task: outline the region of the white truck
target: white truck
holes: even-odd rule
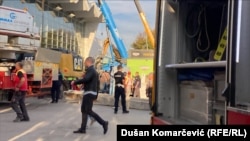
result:
[[[0,6],[0,37],[1,43],[8,43],[12,45],[19,45],[28,46],[39,47],[40,45],[40,40],[39,29],[35,26],[34,25],[34,21],[33,17],[28,11],[11,8],[2,6]]]
[[[27,10],[23,10],[2,6],[0,6],[0,102],[6,101],[10,100],[13,87],[12,77],[13,73],[13,69],[16,61],[21,61],[25,64],[23,68],[27,71],[29,88],[27,96],[41,96],[46,94],[50,94],[50,89],[52,85],[52,81],[58,79],[58,72],[61,55],[61,53],[50,49],[40,48],[40,37],[39,28],[34,25],[34,18]]]

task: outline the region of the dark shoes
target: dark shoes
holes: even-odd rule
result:
[[[75,131],[72,132],[74,133],[85,134],[86,132],[86,130],[82,130],[81,128]]]
[[[105,135],[107,133],[108,129],[108,121],[105,121],[103,125],[104,133]]]
[[[26,122],[31,121],[27,118],[24,118],[16,117],[16,119],[12,121],[15,122]]]
[[[108,121],[105,121],[103,124],[103,128],[104,132],[102,133],[106,134],[108,130]],[[85,134],[86,132],[86,130],[84,130],[80,128],[77,130],[72,132],[74,133],[78,134],[76,133],[81,134]]]
[[[26,118],[22,119],[21,120],[21,121],[26,122],[30,121],[30,119],[24,119]]]
[[[15,120],[12,121],[15,122],[21,122],[22,118],[18,117],[17,116]]]
[[[123,111],[123,114],[126,114],[130,112],[126,110],[127,111]],[[117,114],[117,111],[114,111],[114,114]]]
[[[123,111],[124,114],[126,114],[130,112],[126,110],[127,111]]]
[[[53,101],[50,103],[58,103],[58,101]]]

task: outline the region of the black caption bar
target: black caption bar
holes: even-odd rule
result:
[[[202,139],[208,140],[223,139],[223,138],[227,139],[232,138],[237,139],[237,141],[250,141],[250,129],[250,125],[117,125],[117,141],[126,140],[124,139],[141,138],[145,138],[152,137],[158,140],[163,140],[172,138],[185,138],[183,137]]]

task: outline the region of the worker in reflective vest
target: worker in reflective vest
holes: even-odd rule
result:
[[[15,91],[12,98],[12,103],[11,105],[14,111],[16,112],[17,116],[15,120],[13,121],[16,122],[25,121],[29,121],[29,117],[26,109],[25,100],[25,96],[27,92],[28,88],[27,76],[25,71],[21,68],[23,68],[23,63],[19,62],[17,62],[15,66],[16,68],[16,74],[14,79]]]

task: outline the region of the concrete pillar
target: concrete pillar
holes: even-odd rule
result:
[[[89,56],[91,48],[93,44],[93,42],[95,38],[96,32],[99,22],[87,22],[83,24],[84,28],[83,26],[83,31],[78,31],[76,34],[76,36],[78,43],[80,54],[81,56],[85,58]]]

